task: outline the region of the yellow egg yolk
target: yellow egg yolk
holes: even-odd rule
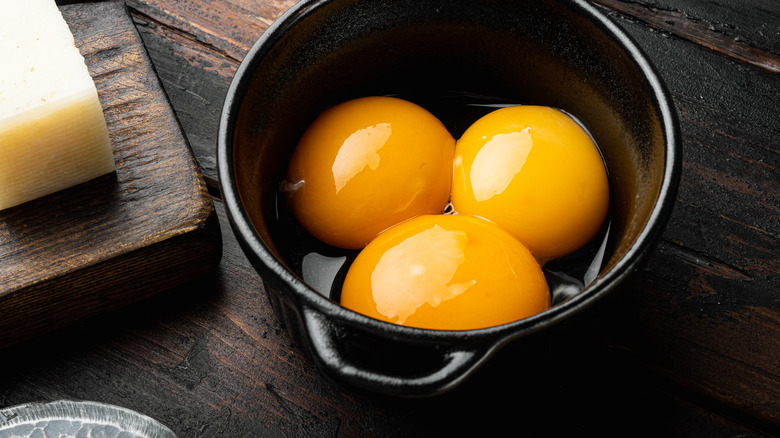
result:
[[[546,310],[551,305],[546,280],[537,261],[527,248],[506,231],[486,220],[462,215],[423,215],[399,224],[383,232],[361,251],[349,269],[342,290],[341,305],[371,317],[393,323],[420,328],[450,330],[463,330],[483,328],[511,322]]]
[[[330,245],[348,249],[360,249],[381,231],[413,216],[440,213],[447,203],[452,179],[452,162],[455,140],[436,117],[418,105],[401,99],[377,96],[354,99],[327,109],[306,130],[295,149],[289,165],[286,184],[292,211],[299,223],[313,236]]]
[[[597,233],[605,219],[608,210],[609,192],[607,173],[599,150],[587,132],[573,119],[565,113],[549,107],[523,105],[498,109],[484,116],[469,127],[456,143],[451,200],[456,213],[482,217],[496,223],[511,233],[527,246],[541,263],[553,258],[568,254],[585,245]]]

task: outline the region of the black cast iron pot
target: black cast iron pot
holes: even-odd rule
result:
[[[431,396],[455,387],[504,345],[550,328],[585,310],[619,286],[642,263],[661,234],[674,203],[681,167],[680,135],[674,108],[665,88],[645,56],[624,32],[586,1],[449,0],[430,2],[415,0],[311,0],[298,3],[270,27],[249,52],[236,73],[225,102],[219,131],[218,162],[222,194],[232,227],[244,251],[263,280],[274,309],[291,335],[305,347],[322,373],[346,386],[391,395]],[[535,316],[497,327],[465,331],[440,331],[410,328],[374,320],[346,309],[305,282],[296,256],[307,237],[295,230],[280,213],[279,188],[289,157],[300,135],[317,114],[329,105],[365,95],[404,95],[435,103],[454,93],[460,96],[491,96],[511,102],[552,106],[566,110],[584,123],[599,144],[609,171],[612,206],[610,251],[598,275],[582,291]],[[454,120],[448,125],[456,139],[471,120]]]

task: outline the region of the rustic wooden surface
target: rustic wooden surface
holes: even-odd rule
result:
[[[64,16],[95,80],[109,130],[117,168],[116,172],[63,191],[0,212],[0,347],[129,303],[198,277],[218,263],[221,247],[216,216],[198,166],[126,8],[117,2],[97,5],[71,5],[63,8]]]
[[[538,357],[524,357],[522,348],[507,349],[465,385],[437,399],[396,400],[349,392],[324,380],[278,324],[256,276],[232,236],[219,198],[215,161],[216,130],[225,92],[238,63],[264,29],[294,3],[289,0],[127,0],[130,11],[212,192],[221,226],[223,257],[216,269],[200,279],[119,310],[0,352],[0,407],[33,401],[77,398],[117,404],[154,417],[172,428],[181,437],[330,436],[438,436],[450,432],[507,430],[543,437],[561,432],[655,436],[778,436],[780,428],[780,204],[779,199],[780,3],[773,0],[634,0],[598,0],[594,3],[626,30],[648,54],[670,91],[680,117],[684,146],[683,179],[671,222],[653,256],[622,293],[595,309],[584,327],[552,334]]]

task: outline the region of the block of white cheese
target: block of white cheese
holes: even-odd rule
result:
[[[73,37],[54,0],[0,0],[0,210],[82,183],[115,170],[115,163],[105,119],[94,83],[88,71],[83,57],[75,46]]]

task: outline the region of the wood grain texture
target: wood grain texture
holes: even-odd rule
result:
[[[4,356],[14,360],[0,361],[0,406],[11,406],[25,402],[69,398],[93,400],[118,405],[149,415],[171,428],[180,438],[271,437],[357,437],[508,436],[558,436],[581,435],[587,432],[601,436],[622,436],[641,427],[641,436],[697,437],[706,436],[747,436],[754,438],[771,436],[707,405],[679,396],[676,388],[637,365],[632,358],[601,343],[599,334],[611,331],[607,320],[564,332],[565,339],[541,339],[530,356],[526,346],[505,350],[466,384],[440,398],[424,400],[401,400],[351,392],[322,378],[296,344],[292,343],[272,310],[260,280],[242,252],[229,228],[221,202],[214,204],[220,220],[225,251],[221,262],[211,274],[130,306],[82,322],[74,326],[1,351]]]
[[[0,347],[74,322],[82,318],[135,301],[198,276],[216,264],[221,248],[213,207],[198,167],[124,5],[112,2],[92,5],[63,6],[62,11],[95,81],[108,126],[117,165],[116,172],[64,191],[0,212]]]
[[[241,0],[218,2],[189,1],[173,2],[162,0],[143,1],[127,0],[139,32],[146,44],[161,79],[188,137],[212,193],[218,194],[218,189],[215,151],[219,117],[226,92],[235,71],[246,53],[267,28],[288,9],[295,4],[295,0],[284,0],[256,2]]]
[[[675,209],[660,246],[634,282],[615,318],[633,330],[617,331],[612,341],[630,349],[656,371],[709,397],[770,424],[780,425],[780,263],[780,145],[776,139],[780,129],[777,91],[780,87],[780,75],[749,63],[738,62],[719,53],[677,38],[661,38],[645,25],[616,18],[638,42],[662,74],[678,111],[683,137],[683,175]]]
[[[757,0],[742,2],[687,0],[683,2],[599,0],[595,3],[629,33],[648,54],[670,90],[680,116],[684,143],[684,176],[671,223],[658,250],[632,283],[612,318],[624,326],[603,341],[640,358],[642,365],[735,411],[769,424],[780,424],[780,374],[777,343],[780,336],[778,267],[780,216],[778,153],[778,106],[780,29],[772,25],[780,14],[777,2]],[[202,11],[215,6],[195,1],[132,0],[128,3],[158,70],[188,132],[198,135],[192,145],[208,179],[217,177],[208,165],[213,162],[217,117],[199,117],[204,107],[217,114],[238,61],[249,46],[286,6],[268,9],[273,3],[234,2],[222,8],[239,7],[249,14],[226,14],[222,22],[200,17]]]
[[[213,273],[143,301],[1,351],[0,370],[0,406],[63,398],[89,399],[121,405],[155,417],[183,437],[269,436],[420,437],[475,433],[484,436],[506,430],[536,436],[591,433],[610,436],[780,436],[780,265],[780,194],[778,102],[780,75],[761,63],[780,54],[779,3],[773,0],[595,0],[596,4],[640,44],[669,88],[680,118],[684,151],[684,174],[671,222],[653,255],[622,291],[590,312],[584,324],[551,339],[531,356],[524,347],[503,351],[470,381],[450,394],[431,400],[396,400],[348,392],[322,378],[279,324],[264,295],[260,279],[248,263],[231,232],[219,198],[214,203],[221,225],[223,257]],[[127,0],[127,5],[212,192],[218,196],[215,151],[219,112],[233,72],[253,41],[294,2],[266,0]]]
[[[667,35],[687,40],[737,61],[747,63],[774,73],[780,73],[780,25],[780,13],[772,0],[754,0],[737,2],[720,0],[703,4],[694,0],[682,2],[661,0],[653,1],[630,2],[618,0],[596,0],[595,3],[609,10],[616,11],[634,19],[639,20],[656,30]]]

